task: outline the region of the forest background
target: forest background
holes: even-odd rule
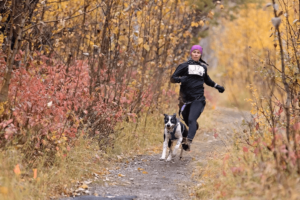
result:
[[[266,198],[273,194],[275,199],[283,197],[300,198],[297,194],[300,169],[298,102],[299,54],[298,49],[300,11],[299,2],[283,0],[268,2],[255,1],[173,0],[81,0],[75,1],[61,0],[57,1],[43,0],[8,0],[0,1],[1,23],[0,41],[2,48],[0,55],[0,132],[0,197],[4,199],[43,199],[53,196],[73,193],[70,189],[83,177],[106,174],[109,165],[135,154],[157,150],[156,145],[161,143],[161,114],[168,111],[176,113],[178,87],[172,86],[168,80],[177,65],[188,58],[190,46],[199,42],[209,35],[213,49],[206,54],[216,55],[217,67],[211,67],[210,75],[227,89],[223,99],[216,99],[216,91],[207,90],[208,109],[214,109],[218,105],[250,109],[253,116],[252,121],[246,124],[248,128],[238,132],[224,154],[213,157],[207,168],[200,168],[197,177],[208,183],[195,189],[195,198],[227,198],[238,196],[249,198],[254,195]]]

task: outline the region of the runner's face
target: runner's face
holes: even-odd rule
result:
[[[192,50],[191,57],[194,61],[199,61],[199,60],[201,56],[201,52],[198,50],[194,50],[193,52]]]

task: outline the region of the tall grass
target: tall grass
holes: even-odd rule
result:
[[[115,142],[105,151],[100,151],[98,145],[98,141],[92,138],[80,137],[68,151],[66,154],[58,153],[55,156],[52,164],[47,163],[50,158],[46,155],[42,156],[37,159],[34,165],[30,164],[26,158],[27,155],[23,154],[20,150],[10,148],[0,152],[0,200],[41,199],[49,199],[49,197],[57,197],[63,194],[69,196],[78,186],[78,182],[94,177],[94,173],[98,174],[101,180],[101,175],[108,173],[107,168],[113,168],[115,163],[134,155],[145,153],[157,153],[161,150],[160,146],[163,140],[163,115],[158,113],[143,114],[137,122],[125,120],[117,125],[115,133],[110,137]],[[20,169],[20,174],[14,170],[18,164]],[[36,168],[37,176],[33,175]]]
[[[226,148],[219,149],[212,154],[207,159],[207,164],[198,166],[195,171],[194,177],[198,182],[197,186],[194,187],[194,193],[196,198],[205,200],[212,199],[243,199],[247,200],[258,199],[268,200],[277,199],[300,199],[300,178],[296,171],[293,171],[289,173],[277,168],[274,158],[273,153],[265,148],[253,148],[247,145],[245,141],[241,140],[237,137],[234,144],[231,145]]]
[[[99,151],[97,142],[91,139],[81,137],[65,156],[57,154],[52,165],[48,167],[44,157],[40,157],[36,165],[33,169],[24,158],[24,155],[19,150],[13,149],[9,149],[0,152],[0,200],[41,199],[49,199],[49,197],[56,197],[63,194],[67,195],[71,195],[73,189],[76,189],[77,182],[85,178],[91,177],[93,173],[105,173],[106,169],[105,169],[109,164],[108,157],[103,152]],[[36,169],[36,178],[33,170]],[[20,171],[19,173],[17,165],[19,166]]]

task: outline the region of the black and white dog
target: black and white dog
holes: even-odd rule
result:
[[[163,150],[162,155],[160,159],[163,160],[166,158],[167,151],[167,147],[169,147],[169,155],[167,159],[167,161],[171,161],[174,156],[175,158],[178,148],[179,150],[180,145],[186,141],[186,136],[187,138],[188,131],[186,127],[180,120],[176,118],[176,113],[172,114],[174,115],[170,115],[164,114],[165,118],[164,117],[165,126],[164,131],[164,135]],[[177,142],[172,152],[172,145],[175,140],[177,140]],[[180,154],[180,159],[182,158],[183,148],[182,146]]]

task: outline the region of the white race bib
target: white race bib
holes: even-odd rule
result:
[[[205,70],[202,66],[198,65],[189,65],[188,67],[188,71],[189,75],[196,75],[203,76],[205,74]]]

